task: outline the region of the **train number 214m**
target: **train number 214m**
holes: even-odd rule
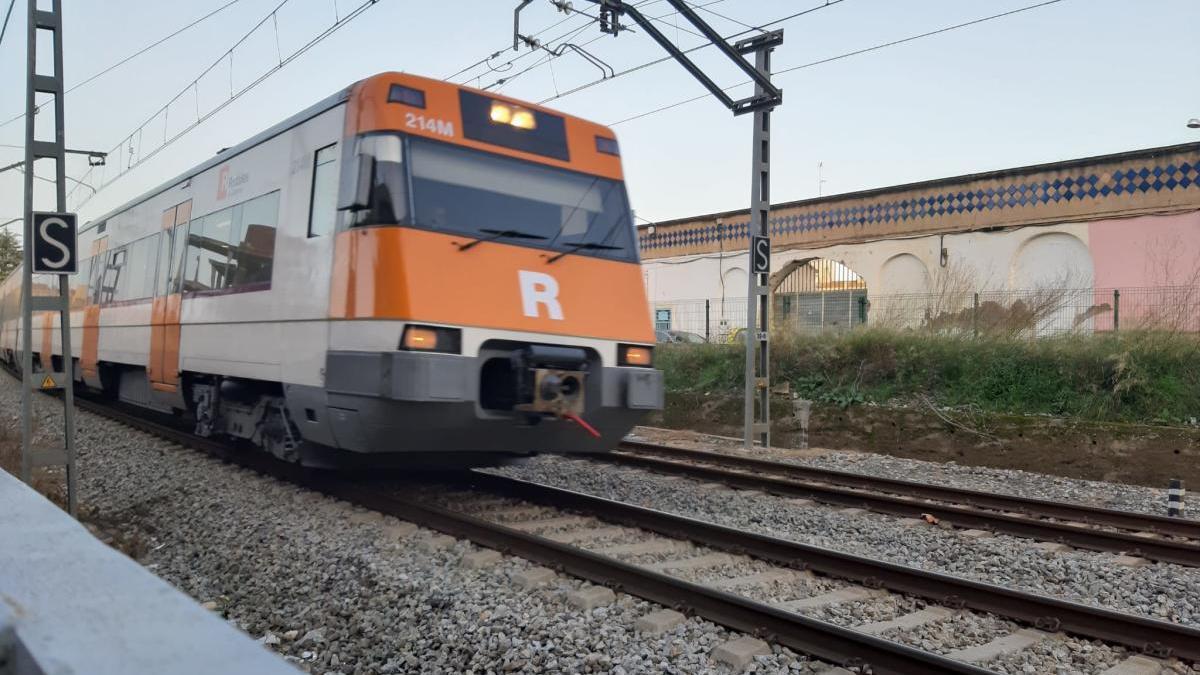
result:
[[[410,112],[406,112],[406,127],[414,129],[420,129],[429,132],[435,133],[442,136],[451,137],[455,135],[453,123],[444,120],[427,117]]]

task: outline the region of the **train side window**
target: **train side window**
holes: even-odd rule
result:
[[[131,261],[130,265],[131,283],[128,300],[135,300],[149,298],[154,295],[156,267],[159,241],[165,233],[159,232],[134,242],[130,247],[131,255]]]
[[[339,208],[347,211],[347,223],[350,227],[372,225],[393,225],[406,223],[409,219],[409,200],[408,179],[404,165],[404,142],[400,136],[392,134],[376,134],[358,138],[356,154],[351,154],[343,168],[342,181],[339,190],[340,201]],[[356,200],[359,181],[367,181],[370,188],[365,204],[356,205],[352,203]],[[364,163],[359,157],[368,157],[371,161]],[[369,170],[371,175],[358,175]]]
[[[280,192],[276,191],[245,202],[242,206],[240,217],[230,239],[229,282],[231,288],[243,288],[252,286],[269,287],[272,275]]]
[[[318,149],[314,154],[313,173],[311,193],[308,237],[315,237],[328,235],[334,231],[337,213],[337,198],[338,182],[336,145],[331,145]]]
[[[101,251],[96,253],[93,257],[93,263],[87,281],[88,285],[87,290],[88,304],[97,305],[101,302],[101,297],[102,281],[106,267],[106,253]]]
[[[175,226],[172,241],[172,245],[170,269],[166,294],[181,293],[180,285],[184,275],[184,255],[188,238],[188,222]]]
[[[168,282],[170,274],[170,266],[172,259],[172,237],[176,234],[174,228],[165,230],[160,233],[157,255],[157,272],[155,278],[154,293],[157,297],[168,293]]]
[[[128,253],[124,247],[110,251],[107,255],[107,260],[99,289],[99,304],[108,304],[118,301],[122,295],[122,287],[127,284],[128,275],[123,274]]]
[[[193,221],[189,232],[186,258],[186,273],[183,286],[184,292],[216,290],[225,288],[229,270],[229,250],[235,218],[240,218],[241,205],[237,205],[208,215]]]

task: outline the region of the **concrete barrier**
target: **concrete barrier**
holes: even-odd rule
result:
[[[0,469],[0,673],[7,675],[132,675],[137,674],[208,675],[295,675],[298,671],[211,612],[125,556],[101,543],[67,514],[9,474]]]

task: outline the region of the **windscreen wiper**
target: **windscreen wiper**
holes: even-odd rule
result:
[[[584,249],[593,250],[620,250],[624,247],[588,242],[582,242],[580,243],[573,243],[565,245],[567,249],[548,259],[546,264],[550,264],[570,254]]]
[[[481,243],[496,240],[503,237],[523,239],[544,240],[548,237],[512,229],[499,230],[483,228],[478,231],[488,235],[487,237],[478,238],[466,243],[458,244],[459,251],[465,251],[470,249]]]

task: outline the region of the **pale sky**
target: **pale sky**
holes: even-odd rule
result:
[[[1200,116],[1200,4],[1194,0],[1065,0],[1047,7],[778,76],[785,100],[774,116],[773,202],[817,196],[817,164],[822,161],[825,195],[980,171],[1200,140],[1200,131],[1185,128],[1187,119]],[[540,57],[510,50],[514,0],[379,0],[375,6],[159,154],[105,188],[79,211],[85,220],[115,207],[362,77],[391,69],[444,78],[498,50],[497,66],[520,54],[507,74],[476,66],[455,81],[486,84],[531,65]],[[643,219],[662,220],[746,207],[749,189],[750,119],[735,118],[714,99],[705,99],[617,126],[633,206]],[[108,150],[172,98],[278,4],[280,0],[241,0],[233,6],[66,97],[67,147]],[[1035,3],[1031,0],[846,0],[783,24],[785,42],[773,56],[776,71]],[[102,2],[65,2],[65,74],[68,87],[229,1],[106,0]],[[612,123],[705,92],[681,67],[668,61],[546,104],[601,123]],[[276,63],[275,24],[283,54],[308,40],[363,0],[289,0],[277,17],[234,53],[233,82],[239,88]],[[535,102],[597,78],[602,71],[570,52],[504,85],[503,93]],[[0,52],[0,123],[24,111],[25,0],[18,0]],[[585,49],[619,71],[664,55],[641,31],[597,39]],[[822,4],[822,0],[721,0],[710,9],[753,26]],[[0,173],[0,223],[21,215],[21,174]],[[663,31],[687,48],[699,42],[662,0],[649,0],[645,13],[665,17]],[[534,33],[565,18],[546,0],[536,0],[522,14],[522,32]],[[228,95],[230,70],[225,62],[200,84],[202,113]],[[22,120],[0,128],[0,166],[20,160],[24,129]],[[745,80],[710,49],[695,55],[723,86]],[[196,96],[190,92],[169,113],[172,130],[196,117]],[[589,23],[578,16],[540,35],[547,40]],[[701,12],[723,35],[743,30],[737,23]],[[571,40],[578,45],[601,35],[594,24]],[[87,161],[69,159],[68,175],[83,177]],[[596,11],[588,0],[572,0],[575,8]]]

